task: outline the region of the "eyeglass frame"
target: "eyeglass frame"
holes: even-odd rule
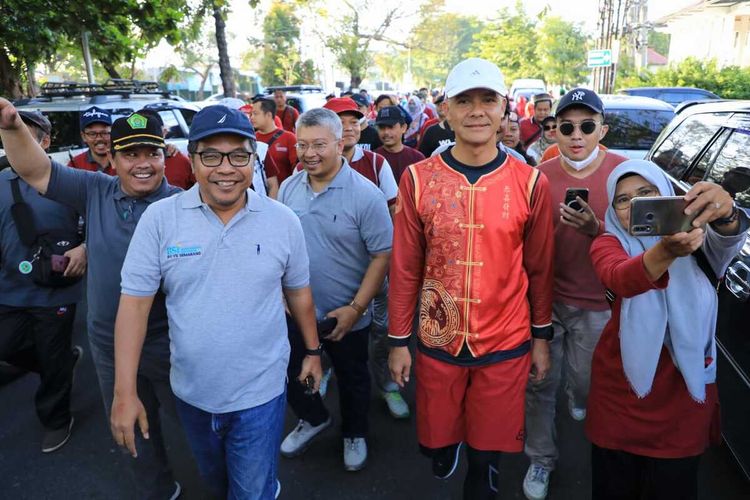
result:
[[[623,206],[618,207],[617,198],[613,199],[612,204],[613,209],[618,211],[622,211],[630,208],[632,200],[635,198],[660,196],[660,192],[657,186],[650,184],[640,188],[636,191],[635,196],[629,196],[619,204]],[[654,194],[642,194],[643,190],[645,190],[648,189]],[[621,196],[626,194],[627,193],[622,193]]]
[[[298,143],[294,144],[295,149],[299,155],[304,155],[310,148],[314,154],[320,154],[324,152],[330,145],[340,141],[343,139],[337,139],[334,143],[316,144],[310,144],[310,145]]]
[[[193,154],[198,155],[202,165],[208,168],[216,168],[220,166],[224,163],[224,159],[226,158],[231,167],[238,168],[245,168],[253,162],[253,157],[256,153],[256,151],[252,150],[237,149],[226,153],[214,150],[195,151]],[[244,153],[248,154],[248,161],[241,165],[236,165],[231,158],[231,154]],[[213,154],[220,155],[220,161],[214,165],[207,164],[204,159],[204,154]]]
[[[569,136],[573,134],[577,128],[585,135],[589,135],[593,134],[596,130],[597,126],[603,124],[603,122],[597,120],[591,119],[586,119],[579,122],[565,121],[557,125],[557,129],[561,134],[565,136]],[[594,128],[589,132],[583,131],[583,125],[593,124]],[[573,127],[569,133],[565,133],[562,128],[564,125],[569,125]]]
[[[92,131],[83,131],[82,133],[89,139],[96,139],[100,137],[103,138],[110,137],[111,135],[111,130],[109,131],[96,132]]]
[[[546,131],[556,130],[557,128],[557,124],[554,123],[550,126],[543,126],[543,130]]]

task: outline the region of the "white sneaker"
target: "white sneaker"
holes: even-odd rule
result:
[[[367,458],[367,447],[365,438],[344,438],[344,454],[343,452],[345,470],[350,471],[357,471],[364,468]]]
[[[410,417],[410,411],[408,405],[401,395],[398,391],[389,391],[387,392],[382,392],[382,396],[388,407],[389,411],[393,418],[400,419],[404,419]]]
[[[328,367],[328,369],[324,371],[321,380],[319,387],[319,393],[321,398],[325,398],[328,388],[332,373],[332,369]]]
[[[574,406],[573,400],[569,398],[568,401],[568,406],[569,412],[572,418],[576,421],[582,421],[586,419],[587,412],[585,408],[578,408]]]
[[[523,483],[523,491],[527,499],[532,500],[544,500],[547,496],[549,481],[549,477],[550,471],[544,467],[536,464],[531,464],[526,473]]]
[[[281,444],[280,451],[282,456],[289,458],[295,457],[301,455],[307,448],[312,440],[319,434],[332,425],[332,418],[329,416],[328,420],[317,426],[313,426],[308,422],[300,419],[296,428],[288,434]]]

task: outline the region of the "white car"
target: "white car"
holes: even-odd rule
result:
[[[630,159],[644,159],[661,132],[670,122],[675,115],[673,106],[663,101],[646,97],[604,94],[600,96],[604,105],[605,122],[610,128],[601,143],[612,151]]]

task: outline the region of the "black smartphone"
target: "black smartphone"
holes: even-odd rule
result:
[[[589,190],[586,188],[567,188],[564,201],[565,205],[579,212],[583,212],[583,208],[577,200],[576,198],[579,197],[587,203],[588,203],[588,198]]]
[[[319,338],[324,338],[331,334],[337,325],[337,318],[332,317],[330,318],[325,318],[317,322],[317,329]]]
[[[669,235],[693,229],[692,222],[700,213],[693,213],[689,215],[683,214],[687,203],[683,196],[671,196],[669,197],[636,197],[631,200],[630,215],[630,234],[637,236],[646,236]]]

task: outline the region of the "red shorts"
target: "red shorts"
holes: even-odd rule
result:
[[[465,367],[442,362],[417,351],[415,371],[416,380],[417,428],[418,441],[423,446],[430,448],[440,448],[463,441],[475,449],[487,451],[522,452],[524,441],[524,423],[525,394],[530,368],[530,355],[526,355],[494,364],[480,367]]]

